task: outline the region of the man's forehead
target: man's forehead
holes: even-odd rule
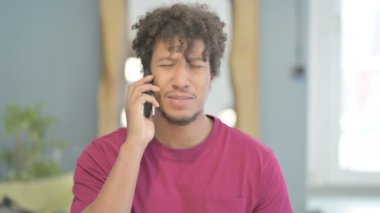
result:
[[[160,45],[158,46],[164,47],[170,51],[182,51],[188,48],[190,46],[188,46],[190,42],[189,41],[185,39],[181,39],[177,37],[175,37],[170,39],[166,39],[160,38],[156,39],[154,46]],[[202,39],[194,39],[193,41],[192,39],[191,47],[189,48],[193,49],[195,47],[204,49],[205,47],[205,45]]]
[[[157,39],[155,42],[153,50],[154,52],[164,54],[168,56],[171,55],[171,56],[176,54],[177,53],[186,54],[189,59],[191,58],[195,59],[196,58],[204,58],[204,52],[206,48],[204,42],[200,39],[196,39],[192,41],[192,42],[189,47],[189,42],[183,39],[180,39],[176,37],[175,38],[169,39]]]

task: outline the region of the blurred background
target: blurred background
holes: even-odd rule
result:
[[[380,213],[380,69],[380,0],[357,1],[351,0],[288,0],[280,1],[210,0],[182,1],[206,3],[225,21],[228,35],[227,49],[222,62],[221,73],[214,84],[206,106],[206,112],[219,117],[227,124],[244,130],[272,148],[278,157],[288,183],[294,212],[349,213]],[[11,0],[0,0],[0,212],[7,212],[9,208],[37,212],[68,212],[71,200],[72,175],[77,159],[81,152],[94,138],[126,125],[123,109],[126,97],[126,86],[140,77],[140,63],[131,50],[131,42],[136,34],[131,28],[141,15],[152,8],[177,2],[168,0],[60,1],[37,0],[33,1]]]

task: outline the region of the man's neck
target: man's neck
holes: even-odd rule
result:
[[[184,149],[193,147],[203,142],[211,132],[213,124],[212,120],[204,114],[200,114],[194,121],[189,124],[184,126],[173,124],[171,123],[158,112],[155,116],[154,120],[155,126],[155,136],[158,141],[165,146],[175,149]]]

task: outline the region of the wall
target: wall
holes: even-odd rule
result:
[[[55,126],[50,136],[63,139],[71,144],[66,152],[61,155],[66,169],[73,169],[78,155],[83,148],[96,135],[97,119],[97,104],[96,100],[97,86],[100,70],[100,33],[99,28],[98,1],[51,1],[47,0],[27,1],[9,1],[0,2],[0,113],[2,117],[7,104],[34,105],[41,102],[45,104],[44,113],[60,118],[60,122]],[[0,122],[0,149],[10,143],[10,138],[5,135],[3,122]]]
[[[298,63],[304,63],[306,59],[306,34],[307,6],[305,1],[295,0],[276,1],[272,0],[261,1],[260,28],[260,137],[262,141],[272,147],[278,157],[284,171],[288,184],[293,207],[295,213],[305,212],[306,180],[305,182],[306,164],[306,98],[306,75],[294,75],[294,66]]]

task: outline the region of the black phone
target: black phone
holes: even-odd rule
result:
[[[144,115],[146,118],[150,118],[152,114],[153,107],[151,103],[147,102],[145,103],[144,104]],[[151,75],[151,71],[148,69],[144,69],[143,71],[144,77],[150,75]],[[154,92],[152,91],[146,91],[148,92],[144,92],[149,95],[154,96]],[[150,82],[150,83],[154,83],[152,82],[154,81]]]

